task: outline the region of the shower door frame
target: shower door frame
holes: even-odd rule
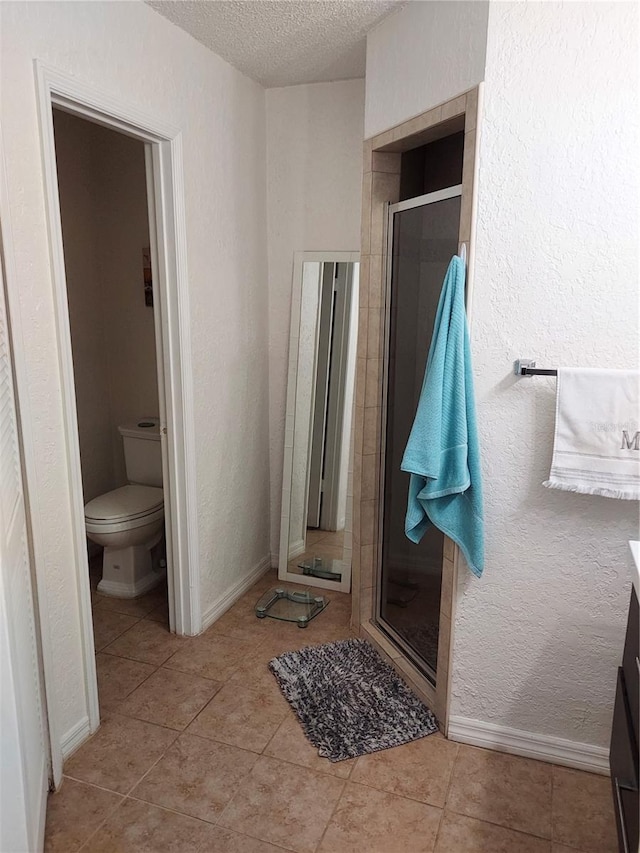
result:
[[[361,311],[359,319],[358,364],[355,401],[354,466],[353,488],[354,500],[352,627],[387,659],[414,691],[433,711],[446,737],[456,731],[458,739],[465,739],[458,718],[449,715],[456,664],[454,652],[458,603],[463,587],[470,580],[461,569],[463,558],[456,544],[446,536],[444,547],[436,689],[402,650],[377,625],[375,604],[378,530],[380,442],[382,383],[380,373],[383,357],[385,238],[387,204],[399,202],[402,155],[408,151],[459,132],[464,131],[461,210],[458,242],[465,246],[468,258],[466,300],[470,331],[473,325],[471,306],[473,301],[479,157],[483,109],[483,87],[481,83],[407,120],[369,137],[363,144],[363,183],[361,227],[362,305],[368,304],[368,311]]]
[[[387,412],[389,370],[391,311],[391,293],[393,262],[394,217],[396,213],[425,206],[458,197],[462,199],[462,183],[403,201],[388,204],[385,219],[384,244],[386,248],[386,264],[384,272],[384,289],[383,293],[384,317],[384,343],[381,374],[382,378],[379,484],[377,555],[374,613],[374,620],[377,627],[391,639],[423,674],[435,689],[436,685],[437,673],[426,661],[421,658],[382,615],[382,570],[385,500],[384,502]],[[444,556],[442,570],[444,572]]]

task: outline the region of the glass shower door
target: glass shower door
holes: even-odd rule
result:
[[[388,226],[387,322],[383,371],[384,381],[380,516],[379,567],[377,596],[378,624],[412,659],[435,685],[436,673],[444,535],[434,527],[429,527],[421,542],[416,545],[405,536],[404,525],[410,476],[399,469],[415,415],[422,385],[438,302],[445,273],[452,256],[457,252],[462,187],[456,186],[390,206]]]

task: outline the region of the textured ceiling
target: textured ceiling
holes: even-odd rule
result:
[[[394,0],[309,0],[302,2],[295,0],[146,0],[150,6],[234,66],[266,87],[273,87],[363,77],[365,72],[366,33],[381,20],[405,3]]]

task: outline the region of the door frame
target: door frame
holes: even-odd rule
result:
[[[166,450],[163,461],[171,527],[168,580],[171,630],[180,635],[198,635],[202,626],[198,561],[198,546],[195,441],[192,376],[181,130],[122,102],[106,92],[87,85],[36,60],[34,63],[55,313],[56,340],[65,428],[64,438],[70,495],[74,553],[89,729],[93,733],[99,725],[99,712],[77,418],[76,402],[53,127],[54,107],[140,140],[146,147],[149,202],[155,210],[155,222],[150,222],[151,244],[157,249],[157,267],[154,271],[154,297],[158,296],[163,364],[159,365],[166,410],[166,423],[160,425]],[[80,731],[78,742],[63,745],[52,741],[55,768],[61,765],[60,753],[67,754],[84,738]],[[49,640],[45,632],[43,639],[46,678]],[[49,706],[49,715],[55,717],[55,711]]]
[[[393,264],[394,216],[400,212],[430,205],[454,198],[462,198],[462,184],[458,184],[396,203],[389,203],[386,212],[386,263],[383,273],[383,303],[386,307],[384,319],[384,341],[381,374],[382,395],[381,400],[380,459],[386,460],[386,436],[389,371],[391,312],[387,309],[390,304]],[[423,675],[435,690],[437,673],[425,660],[419,659],[417,654],[387,620],[382,615],[383,584],[382,571],[382,563],[384,528],[384,509],[385,465],[383,460],[379,467],[378,486],[380,498],[378,503],[377,546],[378,559],[375,568],[375,595],[373,605],[373,617],[376,625],[386,634],[393,639],[394,643]]]
[[[325,262],[320,264],[319,273],[319,295],[313,381],[313,404],[311,408],[311,427],[309,431],[309,444],[306,495],[306,505],[304,514],[307,529],[321,526],[322,508],[324,497],[324,466],[328,408],[329,408],[331,348],[333,333],[333,311],[336,262]],[[317,524],[309,524],[311,511]]]
[[[3,752],[0,815],[5,823],[0,826],[0,843],[13,845],[19,850],[42,850],[44,845],[47,793],[53,773],[41,639],[41,627],[37,609],[36,580],[34,575],[33,540],[26,481],[23,431],[18,410],[17,389],[19,368],[14,355],[14,330],[9,310],[8,279],[13,270],[9,239],[4,240],[10,230],[7,211],[4,163],[0,159],[0,210],[3,214],[0,226],[0,349],[4,330],[6,354],[9,369],[8,396],[0,400],[0,411],[9,404],[9,433],[15,440],[18,497],[8,516],[0,518],[0,550],[8,544],[6,537],[12,522],[21,526],[26,559],[21,567],[15,551],[7,560],[7,553],[0,554],[0,691],[2,699]],[[34,696],[24,696],[25,682],[35,685],[37,708],[32,707]],[[39,731],[36,744],[30,715],[35,711],[38,717]],[[33,747],[39,747],[39,764],[34,764]],[[29,640],[15,633],[21,629],[31,636]]]
[[[347,377],[351,324],[355,322],[352,312],[353,267],[340,270],[334,279],[334,299],[335,303],[330,354],[330,377],[335,380],[329,382],[329,395],[327,405],[327,421],[324,442],[324,455],[323,498],[320,517],[320,528],[327,530],[337,530],[339,519],[338,514],[340,501],[339,494],[342,485],[346,491],[347,483],[341,480],[340,474],[343,467],[343,453],[348,452],[343,443]]]

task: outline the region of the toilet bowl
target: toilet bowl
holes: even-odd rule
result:
[[[98,585],[98,592],[122,598],[133,598],[143,594],[159,583],[164,574],[153,567],[152,550],[162,539],[164,524],[164,509],[163,490],[157,487],[137,485],[127,485],[102,495],[89,502],[85,508],[85,524],[87,537],[104,548],[102,578]]]
[[[158,418],[143,418],[136,423],[119,426],[118,430],[122,439],[128,485],[112,490],[89,501],[85,507],[85,524],[87,538],[104,547],[102,579],[97,586],[101,593],[117,597],[130,598],[142,595],[162,580],[166,572],[154,568],[151,551],[163,538],[164,516],[164,505],[160,435]]]

